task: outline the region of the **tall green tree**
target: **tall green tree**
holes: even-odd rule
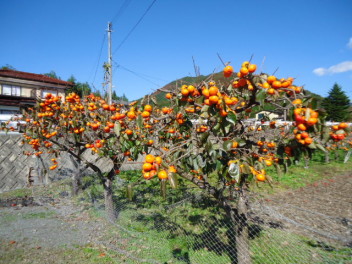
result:
[[[50,73],[46,73],[42,74],[45,75],[49,77],[61,80],[62,79],[58,76],[57,76],[56,72],[52,70],[53,71],[48,72]]]
[[[80,96],[88,95],[91,93],[91,89],[88,83],[87,82],[85,83],[78,82],[76,78],[72,75],[71,76],[68,80],[66,81],[71,82],[75,85],[71,88],[66,90],[66,94],[74,92]]]
[[[17,70],[11,65],[7,64],[3,66],[0,68],[0,69],[7,70]]]
[[[116,93],[116,91],[113,91],[112,95],[112,99],[115,100],[119,100],[128,102],[128,99],[124,93],[122,96],[118,96]]]
[[[326,111],[327,113],[327,120],[332,121],[340,122],[349,120],[351,117],[351,111],[349,110],[350,106],[350,101],[348,97],[342,89],[336,82],[333,87],[329,92],[328,96],[327,97],[323,99],[322,106]]]

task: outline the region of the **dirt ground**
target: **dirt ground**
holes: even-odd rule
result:
[[[352,247],[352,172],[346,174],[335,176],[331,178],[319,181],[294,191],[284,192],[259,201],[254,210],[262,210],[266,212],[266,220],[276,221],[287,229],[304,235],[308,235],[319,240],[340,244],[346,246]]]
[[[106,254],[106,247],[113,239],[118,240],[118,233],[111,234],[111,229],[108,228],[108,223],[101,218],[92,216],[89,210],[90,205],[73,203],[69,198],[43,200],[40,205],[35,205],[35,201],[27,206],[21,206],[19,202],[0,205],[0,263],[53,263],[116,263],[116,255],[113,261],[98,259]],[[318,241],[324,241],[325,245],[338,245],[352,247],[352,172],[320,181],[294,191],[280,193],[269,197],[258,199],[254,205],[253,210],[261,217],[261,221],[275,228],[275,225],[289,232],[293,232],[314,238]],[[80,257],[76,250],[74,254],[68,253],[72,250],[81,249],[83,246],[85,250],[92,248],[96,249],[95,256],[96,261],[87,260],[87,251]],[[70,259],[74,256],[79,259]]]
[[[102,219],[91,216],[86,206],[75,204],[67,198],[65,199],[56,199],[41,205],[34,205],[24,206],[12,204],[14,206],[6,207],[0,207],[0,263],[61,263],[94,263],[100,263],[101,259],[91,262],[86,259],[92,251],[104,252],[104,243],[108,242],[106,238],[106,223]],[[82,250],[88,251],[79,255]],[[104,263],[113,263],[108,261],[103,262]]]

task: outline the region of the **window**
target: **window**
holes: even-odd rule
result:
[[[0,109],[0,114],[13,115],[17,115],[22,113],[18,110],[14,110]]]
[[[21,96],[21,87],[17,86],[6,85],[2,85],[2,94],[4,95],[17,96]]]
[[[42,93],[42,98],[45,98],[48,93],[49,95],[49,93],[53,95],[57,96],[57,91],[53,90],[43,90]]]

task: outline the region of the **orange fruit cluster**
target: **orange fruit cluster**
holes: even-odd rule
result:
[[[348,128],[348,124],[344,122],[341,123],[337,125],[333,125],[331,128],[332,132],[331,130],[330,137],[336,142],[346,139],[345,138],[347,134],[347,133],[346,129]]]
[[[159,179],[167,179],[167,172],[164,170],[159,170],[159,168],[162,163],[162,158],[159,156],[155,156],[151,154],[147,154],[149,155],[146,155],[144,165],[143,163],[142,169],[143,177],[148,180],[152,178],[157,174]]]
[[[297,127],[294,131],[295,137],[298,142],[303,145],[310,145],[314,141],[307,131],[310,127],[314,126],[318,121],[318,119],[319,113],[309,108],[296,108],[294,111],[295,126]]]

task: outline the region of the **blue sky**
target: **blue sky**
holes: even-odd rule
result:
[[[253,56],[252,62],[265,72],[272,73],[278,68],[276,75],[280,77],[296,77],[296,85],[305,85],[306,89],[325,97],[336,81],[352,99],[352,0],[300,0],[290,1],[254,0],[250,1],[194,0],[157,0],[137,27],[119,49],[117,48],[154,0],[32,0],[0,0],[0,66],[10,64],[18,70],[36,73],[46,73],[53,70],[65,81],[73,74],[79,82],[87,82],[97,89],[102,89],[103,77],[102,63],[107,60],[107,45],[106,30],[108,21],[113,21],[112,45],[114,65],[113,84],[118,95],[124,94],[131,100],[139,98],[161,87],[171,81],[186,76],[194,76],[192,57],[193,56],[203,75],[223,69],[217,53],[237,70],[242,62]]]

